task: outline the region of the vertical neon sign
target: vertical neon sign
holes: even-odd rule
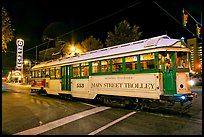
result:
[[[17,50],[17,55],[16,66],[18,69],[22,69],[23,65],[22,62],[23,64],[23,52],[24,40],[22,39],[18,39],[16,40]]]

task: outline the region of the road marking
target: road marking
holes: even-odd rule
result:
[[[113,125],[119,122],[124,119],[125,119],[130,116],[136,113],[137,112],[132,112],[128,114],[118,119],[117,119],[114,121],[96,130],[88,134],[89,135],[94,135],[100,132]]]
[[[106,110],[111,108],[109,107],[98,107],[96,108],[95,108],[85,111],[69,116],[66,117],[49,123],[42,125],[41,126],[30,129],[20,132],[19,132],[13,135],[37,135],[53,129],[61,126],[74,121],[90,115]]]
[[[81,101],[82,104],[93,107],[97,107],[98,106],[90,104],[82,102]]]

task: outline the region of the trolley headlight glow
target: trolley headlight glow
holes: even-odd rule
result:
[[[181,96],[181,99],[184,100],[186,99],[186,96]]]
[[[190,86],[192,86],[196,83],[192,80],[191,80],[188,82]]]

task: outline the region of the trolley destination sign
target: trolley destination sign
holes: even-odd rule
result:
[[[91,88],[96,88],[94,87],[101,88],[130,88],[139,89],[137,88],[144,89],[142,88],[147,89],[155,89],[155,84],[153,83],[102,83],[104,84],[98,83],[92,83]]]
[[[149,74],[144,76],[143,77],[141,73],[140,76],[136,75],[131,75],[132,74],[128,75],[125,76],[123,75],[113,76],[100,76],[96,78],[94,77],[91,78],[91,83],[90,88],[94,90],[112,89],[114,90],[127,89],[131,90],[132,89],[141,89],[156,90],[156,85],[155,83],[156,79],[157,79],[155,74]]]

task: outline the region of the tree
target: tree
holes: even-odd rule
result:
[[[8,14],[8,13],[4,7],[2,7],[2,52],[6,52],[7,46],[7,45],[14,37],[14,33],[12,28],[11,27],[11,23],[10,18]]]
[[[52,55],[57,52],[56,48],[47,48],[49,49],[41,50],[39,53],[39,61],[47,61],[52,59]]]
[[[135,24],[132,28],[130,25],[126,20],[121,21],[118,25],[118,27],[116,26],[115,25],[114,32],[108,32],[107,35],[106,43],[105,43],[107,47],[114,46],[114,45],[123,44],[129,42],[135,41],[139,39],[142,34],[142,32],[139,32],[139,30],[140,26],[136,26]]]
[[[98,49],[103,48],[103,46],[102,42],[98,39],[95,38],[91,35],[90,37],[81,42],[82,47],[87,51],[97,50]]]

